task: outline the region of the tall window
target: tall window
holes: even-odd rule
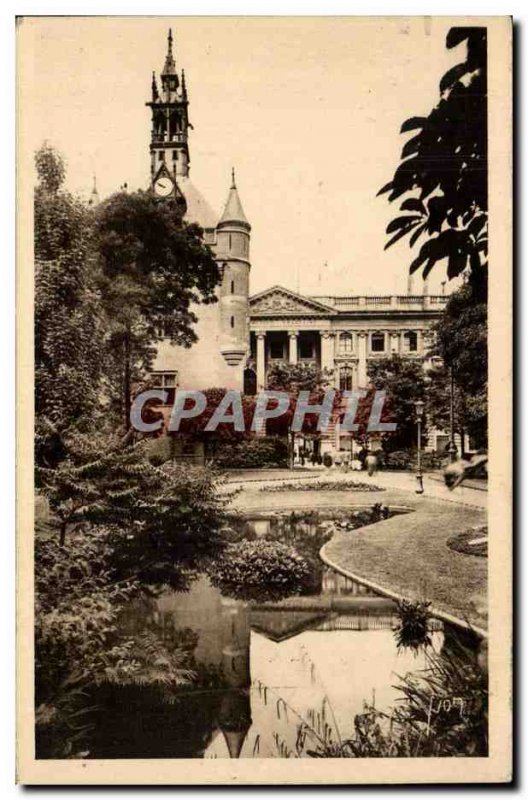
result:
[[[414,331],[409,331],[404,334],[403,341],[403,348],[404,352],[413,353],[417,352],[418,348],[418,334]]]
[[[343,391],[351,391],[353,387],[353,372],[352,367],[344,366],[340,368],[339,374],[340,390]]]
[[[231,294],[234,294],[235,292],[235,284],[234,280],[231,280]]]
[[[353,349],[353,341],[352,334],[348,333],[341,333],[339,339],[339,348],[341,353],[346,354],[352,353]]]
[[[380,353],[385,352],[385,333],[373,333],[371,336],[371,351],[375,353]]]
[[[231,316],[230,320],[231,328],[234,328],[235,324],[235,320],[234,316]]]
[[[313,341],[309,340],[299,339],[299,358],[305,360],[312,360],[314,357],[314,345]]]
[[[277,341],[271,341],[270,344],[270,351],[269,349],[270,358],[276,360],[280,360],[284,359],[284,346],[283,342]]]

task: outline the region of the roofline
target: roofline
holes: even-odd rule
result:
[[[250,296],[248,301],[251,305],[251,302],[260,298],[274,291],[279,291],[289,295],[293,298],[306,302],[308,302],[324,311],[334,314],[336,313],[336,309],[311,298],[310,296],[302,295],[298,293],[279,285],[275,285],[256,294]]]

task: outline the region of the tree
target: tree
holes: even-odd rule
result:
[[[465,430],[472,438],[479,449],[487,446],[487,387],[488,377],[487,328],[487,303],[478,288],[468,283],[450,296],[441,318],[435,326],[436,342],[436,353],[441,356],[446,367],[451,370],[456,388],[456,417],[459,431]]]
[[[368,375],[373,389],[386,391],[385,413],[387,421],[395,422],[398,428],[392,433],[383,434],[384,446],[391,450],[405,449],[416,445],[415,401],[424,399],[425,384],[423,366],[421,361],[402,358],[396,354],[388,358],[369,362]],[[425,434],[425,424],[423,428]]]
[[[198,339],[192,327],[198,320],[191,308],[193,304],[210,303],[216,300],[215,289],[220,281],[218,266],[209,247],[203,243],[203,231],[199,226],[184,222],[181,208],[174,202],[160,200],[150,193],[141,191],[131,194],[118,192],[98,208],[96,222],[96,237],[100,271],[99,278],[103,306],[110,323],[108,346],[110,379],[120,387],[122,413],[126,429],[130,428],[130,407],[133,386],[142,380],[151,367],[156,343],[165,335],[174,344],[189,347]]]
[[[60,521],[59,544],[67,548],[70,536],[80,526],[103,527],[108,530],[107,540],[114,554],[113,566],[121,580],[139,579],[143,584],[169,584],[180,586],[185,583],[185,571],[194,569],[201,559],[212,557],[224,546],[221,531],[226,519],[224,508],[227,497],[217,495],[217,474],[210,470],[167,462],[158,467],[148,459],[148,441],[143,441],[131,446],[117,436],[111,438],[91,432],[88,436],[77,434],[67,441],[68,455],[56,468],[39,470],[39,479],[49,499],[51,511]]]
[[[277,418],[273,418],[267,421],[267,433],[288,437],[290,453],[290,465],[293,466],[295,433],[291,428],[300,391],[310,391],[309,404],[320,404],[323,400],[325,391],[331,388],[332,375],[331,371],[322,370],[315,365],[299,362],[292,364],[285,362],[274,362],[268,374],[268,390],[287,392],[290,396],[290,404],[286,413]],[[306,414],[301,431],[304,435],[320,436],[318,429],[319,417],[314,414]],[[333,403],[333,414],[337,415],[340,404],[340,393],[336,392]],[[275,402],[271,399],[269,403],[270,408],[274,408]]]
[[[386,230],[391,236],[384,249],[408,235],[411,248],[422,237],[427,238],[410,267],[411,274],[421,268],[425,279],[437,262],[447,259],[447,277],[451,279],[460,275],[468,268],[471,283],[486,285],[487,271],[487,46],[486,27],[454,27],[447,34],[446,45],[448,49],[466,43],[466,59],[446,72],[440,83],[440,100],[427,117],[412,117],[402,124],[401,133],[415,132],[402,149],[402,160],[391,181],[384,186],[378,194],[388,193],[389,202],[405,197],[399,208],[402,213],[391,221]]]
[[[34,201],[35,219],[35,400],[36,422],[36,463],[54,465],[63,454],[63,433],[74,424],[82,424],[98,406],[102,358],[103,332],[98,293],[90,261],[91,233],[90,216],[85,206],[62,188],[66,170],[61,156],[47,143],[35,155],[38,180]]]

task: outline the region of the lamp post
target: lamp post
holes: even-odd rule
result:
[[[457,456],[457,450],[454,438],[454,380],[452,367],[450,370],[450,437],[447,450],[449,457],[450,463],[455,463]]]
[[[415,407],[417,426],[417,469],[416,480],[417,482],[416,493],[421,494],[424,492],[422,471],[421,464],[421,426],[423,418],[424,407],[425,403],[421,400],[415,401]]]

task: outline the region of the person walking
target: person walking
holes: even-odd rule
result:
[[[368,451],[365,461],[366,466],[369,477],[371,477],[376,474],[377,466],[377,459],[376,455],[372,452]]]

